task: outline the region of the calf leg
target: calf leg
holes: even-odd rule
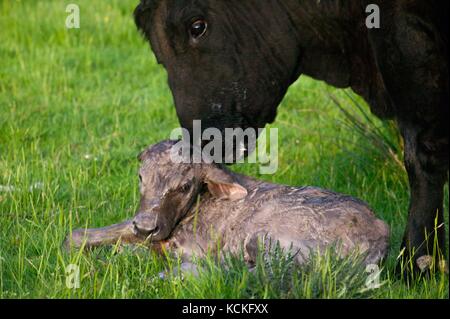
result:
[[[67,249],[76,248],[80,248],[82,247],[86,249],[109,245],[114,245],[119,242],[123,244],[143,244],[154,250],[160,251],[157,248],[163,244],[157,242],[155,243],[150,242],[144,238],[136,234],[132,220],[129,220],[121,223],[101,228],[91,229],[80,229],[74,230],[71,234],[67,236],[63,246]]]
[[[408,175],[411,194],[408,219],[402,245],[403,254],[398,266],[398,271],[410,270],[412,265],[415,270],[419,269],[418,259],[424,256],[433,256],[435,262],[440,261],[446,249],[443,203],[444,191],[444,185],[448,177],[448,129],[445,124],[446,118],[442,122],[426,128],[409,123],[399,123],[405,144],[405,164]],[[431,264],[440,265],[435,263]]]

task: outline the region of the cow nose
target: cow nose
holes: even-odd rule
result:
[[[158,233],[159,229],[157,225],[157,216],[153,214],[140,213],[133,219],[134,233],[137,235],[145,236],[147,237],[151,235],[155,235]]]

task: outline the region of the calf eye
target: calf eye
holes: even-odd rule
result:
[[[207,24],[205,20],[196,20],[191,26],[189,32],[191,38],[196,39],[197,39],[203,36],[206,32],[207,28]]]
[[[191,187],[191,183],[187,183],[183,185],[182,185],[179,190],[184,193],[189,191]]]

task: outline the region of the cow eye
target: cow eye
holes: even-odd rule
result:
[[[207,24],[205,20],[198,20],[193,23],[192,24],[189,31],[191,38],[196,39],[197,39],[203,36],[205,33],[207,29]]]

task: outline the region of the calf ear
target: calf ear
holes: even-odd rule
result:
[[[141,162],[143,162],[144,161],[146,156],[148,152],[148,149],[147,149],[143,151],[137,156],[137,159]]]
[[[212,195],[218,199],[234,200],[238,200],[242,199],[246,197],[248,193],[246,189],[235,180],[231,173],[223,169],[213,166],[208,166],[205,181],[207,185],[209,191]]]

